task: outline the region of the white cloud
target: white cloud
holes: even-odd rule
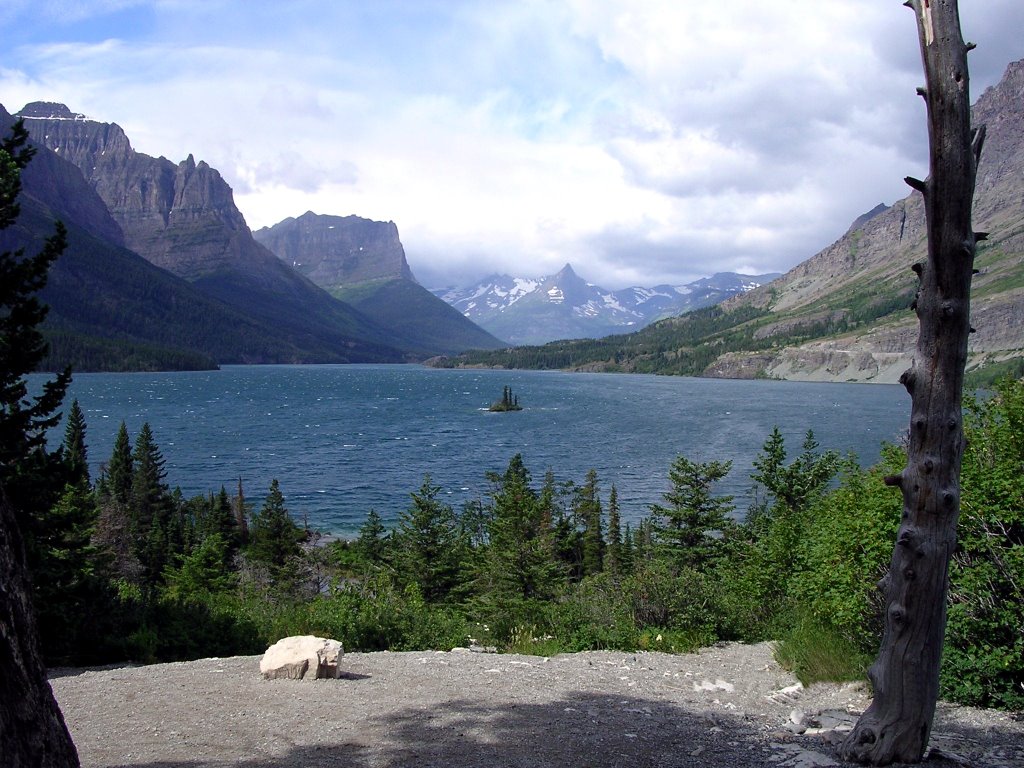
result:
[[[9,29],[0,45],[0,102],[13,111],[32,99],[56,100],[101,120],[120,123],[138,150],[178,161],[190,153],[218,168],[235,190],[237,203],[254,229],[309,210],[340,215],[354,214],[397,222],[413,269],[427,281],[471,280],[495,270],[539,276],[571,261],[582,275],[607,287],[684,281],[721,270],[786,270],[841,235],[853,218],[878,203],[904,196],[903,175],[924,173],[924,115],[913,90],[921,78],[913,16],[897,3],[721,0],[712,5],[661,0],[457,1],[296,2],[203,3],[165,0],[157,3],[105,2],[75,4],[78,21],[17,35],[29,12],[24,4],[5,9]],[[975,96],[1024,51],[1015,31],[1024,28],[1024,5],[1017,0],[960,0],[966,35],[981,44],[972,61]],[[65,5],[48,2],[39,13],[55,19]],[[144,16],[144,32],[124,19]]]

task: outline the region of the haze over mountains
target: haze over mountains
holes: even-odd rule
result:
[[[736,294],[751,290],[776,278],[778,274],[746,276],[733,273],[722,273],[681,286],[660,285],[649,288],[633,287],[612,291],[587,282],[568,263],[557,274],[546,277],[532,278],[492,275],[471,286],[435,290],[436,294],[489,332],[514,344],[540,344],[559,339],[596,338],[642,328],[655,321],[714,304]]]
[[[927,256],[923,200],[916,192],[890,206],[879,206],[859,217],[836,242],[771,283],[729,299],[715,307],[661,321],[638,332],[599,341],[559,342],[489,355],[469,355],[444,365],[474,364],[615,371],[639,371],[725,377],[894,382],[909,365],[916,346],[917,320],[910,307],[917,285],[911,266]],[[973,219],[975,229],[990,234],[978,247],[972,293],[972,333],[967,370],[996,369],[1024,361],[1024,60],[1011,64],[998,85],[983,92],[973,109],[973,123],[987,125],[987,137],[978,170]]]

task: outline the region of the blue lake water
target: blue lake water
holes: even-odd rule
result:
[[[882,442],[899,440],[909,422],[909,398],[900,386],[718,380],[634,375],[478,370],[441,370],[412,366],[234,366],[211,372],[106,374],[76,374],[69,396],[79,399],[87,420],[89,456],[94,477],[110,455],[117,428],[125,420],[133,440],[143,422],[149,422],[166,461],[167,481],[189,496],[227,488],[233,493],[240,477],[248,499],[258,504],[273,478],[278,479],[293,516],[327,532],[343,535],[354,533],[372,507],[392,523],[428,472],[454,507],[487,494],[486,472],[503,470],[512,456],[520,452],[538,485],[549,467],[559,480],[582,482],[588,469],[597,469],[604,499],[612,483],[616,484],[625,519],[637,521],[668,487],[667,469],[679,453],[696,460],[731,459],[734,469],[719,490],[735,495],[742,508],[749,498],[751,464],[774,424],[781,426],[791,457],[798,453],[806,429],[813,429],[822,446],[856,454],[863,466],[876,462]],[[520,398],[522,412],[489,414],[486,408],[508,384]]]

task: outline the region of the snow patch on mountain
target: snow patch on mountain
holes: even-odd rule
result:
[[[471,286],[436,290],[435,294],[491,333],[516,344],[539,343],[564,338],[597,337],[634,331],[658,320],[722,301],[732,295],[750,290],[771,280],[778,275],[754,276],[722,273],[684,285],[635,286],[615,291],[611,291],[584,280],[567,264],[557,274],[542,278],[532,278],[492,275]]]

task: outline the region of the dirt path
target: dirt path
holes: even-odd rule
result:
[[[860,686],[816,686],[805,690],[773,661],[768,644],[747,646],[731,644],[679,656],[656,653],[593,652],[552,657],[478,654],[469,651],[349,654],[343,659],[344,679],[312,681],[263,680],[258,671],[259,656],[98,670],[56,670],[51,681],[85,766],[247,766],[251,768],[342,766],[356,768],[414,766],[420,768],[568,766],[586,768],[722,765],[797,768],[835,764],[834,743],[867,701]],[[1004,714],[942,706],[932,744],[947,756],[932,764],[1024,768],[1024,722]]]

